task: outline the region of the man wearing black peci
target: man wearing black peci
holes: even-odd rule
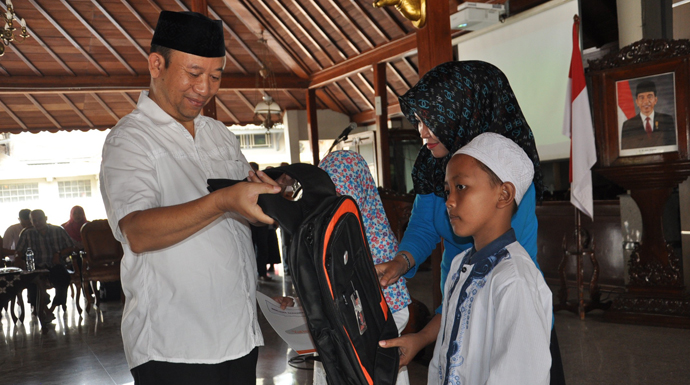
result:
[[[671,115],[661,113],[654,110],[658,100],[656,86],[654,82],[650,81],[643,81],[637,85],[635,94],[636,96],[635,102],[638,107],[640,112],[635,116],[624,122],[621,135],[621,150],[673,145],[676,144],[676,137],[674,120]]]

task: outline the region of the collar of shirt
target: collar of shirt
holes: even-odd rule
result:
[[[644,115],[641,111],[640,114],[640,116],[642,120],[643,126],[643,128],[646,123],[646,118],[649,117],[650,119],[650,124],[652,128],[653,132],[655,130],[655,126],[654,121],[655,112],[653,110],[652,113],[648,116]]]
[[[504,248],[508,245],[516,241],[516,236],[513,228],[511,227],[510,229],[493,241],[480,250],[478,252],[473,245],[466,258],[468,264],[473,265],[495,254],[499,251]]]
[[[149,96],[149,91],[142,91],[137,104],[137,109],[147,116],[158,125],[162,126],[164,125],[177,127],[186,132],[188,131],[184,128],[185,127],[166,112],[154,101]],[[200,113],[194,120],[195,131],[197,131],[204,126],[201,123],[203,117]]]

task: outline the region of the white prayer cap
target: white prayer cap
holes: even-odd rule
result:
[[[488,132],[479,135],[463,147],[453,154],[465,154],[474,158],[486,166],[495,173],[502,182],[510,182],[516,187],[515,201],[519,204],[532,182],[534,174],[534,167],[532,162],[526,153],[520,146],[510,139],[502,135],[495,133]]]

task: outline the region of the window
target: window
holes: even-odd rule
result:
[[[59,198],[78,198],[91,197],[91,180],[79,180],[77,181],[62,181],[58,182]]]
[[[247,134],[237,135],[240,142],[241,148],[247,149],[248,148],[266,148],[271,147],[271,134],[260,134]]]
[[[15,202],[19,202],[32,200],[36,200],[39,198],[38,187],[38,183],[21,183],[17,184],[0,184],[0,203]]]

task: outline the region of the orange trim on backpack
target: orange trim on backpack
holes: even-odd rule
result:
[[[334,215],[326,230],[324,241],[324,246],[327,245],[336,224],[343,215],[349,212],[355,215],[360,225],[360,229],[362,230],[362,236],[366,243],[368,239],[364,231],[362,221],[354,201],[349,199],[344,201],[344,202]],[[379,286],[380,299],[379,303],[386,321],[388,320],[388,306],[382,291]],[[326,263],[326,247],[324,247],[322,258],[324,271],[331,295],[333,300],[335,299],[330,279],[326,270],[325,261]]]
[[[347,331],[344,325],[343,328],[347,336],[350,341],[350,343],[357,358],[360,367],[362,371],[366,378],[368,384],[373,385],[373,381],[369,374],[362,364],[359,356],[356,349],[353,344],[348,332]]]
[[[326,270],[326,258],[327,246],[335,226],[340,218],[347,213],[355,213],[360,223],[361,228],[361,221],[358,214],[357,208],[353,200],[345,200],[335,213],[326,230],[324,240],[324,246],[322,258],[323,268],[331,295],[333,300],[335,300],[332,287],[328,273]]]

